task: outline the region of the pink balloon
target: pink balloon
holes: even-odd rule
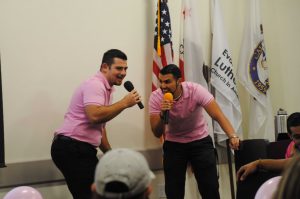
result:
[[[272,199],[273,195],[275,192],[280,181],[281,177],[282,176],[278,176],[270,179],[263,183],[258,190],[255,196],[255,199]]]
[[[43,199],[41,194],[35,189],[31,187],[27,186],[19,186],[21,187],[17,187],[11,190],[5,195],[3,199]]]

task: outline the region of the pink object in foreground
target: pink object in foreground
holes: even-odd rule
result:
[[[255,199],[272,199],[274,194],[281,179],[281,176],[277,176],[270,179],[263,183],[258,190],[255,196]]]
[[[31,187],[27,186],[19,186],[21,187],[17,187],[11,190],[5,195],[3,199],[43,199],[41,194],[35,189]]]

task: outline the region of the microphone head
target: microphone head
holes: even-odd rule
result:
[[[125,89],[129,92],[131,92],[134,88],[133,84],[129,81],[126,81],[124,84]]]
[[[173,101],[173,97],[172,93],[168,92],[164,94],[164,99],[166,100]]]

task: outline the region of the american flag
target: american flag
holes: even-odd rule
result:
[[[153,61],[152,84],[152,91],[156,90],[159,86],[158,75],[160,70],[165,66],[173,63],[173,57],[172,40],[171,42],[172,37],[171,24],[169,11],[166,0],[158,0],[156,16],[156,22],[154,36],[154,42]]]

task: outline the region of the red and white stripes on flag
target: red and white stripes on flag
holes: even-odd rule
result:
[[[156,90],[159,86],[158,75],[160,70],[165,66],[173,63],[173,57],[172,38],[171,23],[169,11],[166,0],[158,0],[157,7],[156,18],[156,22],[154,36],[154,41],[153,60],[152,83],[152,91]]]
[[[248,4],[249,12],[246,19],[244,31],[244,35],[241,48],[237,73],[239,81],[243,85],[250,95],[250,104],[249,108],[250,112],[249,123],[249,138],[264,138],[273,141],[274,139],[274,127],[272,109],[270,98],[268,68],[266,56],[266,50],[264,40],[262,24],[260,14],[260,0],[248,0]]]

